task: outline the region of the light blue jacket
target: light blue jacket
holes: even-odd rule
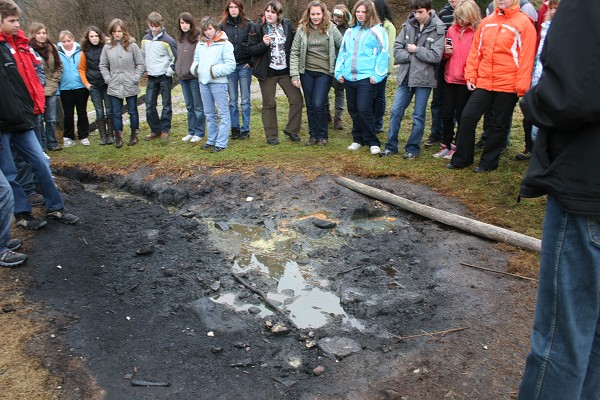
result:
[[[69,58],[65,53],[61,43],[59,41],[58,46],[59,53],[63,66],[63,70],[59,86],[59,91],[80,89],[85,87],[80,77],[78,68],[81,54],[81,49],[79,43],[74,43],[76,50]]]
[[[347,29],[344,35],[340,48],[336,62],[335,71],[335,77],[337,81],[343,76],[345,80],[352,81],[356,81],[369,78],[373,78],[377,84],[382,81],[388,74],[389,52],[389,45],[387,35],[379,23],[369,29],[363,29],[358,21],[356,26]]]
[[[219,31],[212,42],[208,43],[203,36],[196,46],[194,54],[194,60],[191,66],[190,70],[193,75],[198,77],[199,82],[203,84],[216,83],[228,83],[227,76],[235,70],[236,64],[233,45],[227,40],[227,36],[224,31]]]

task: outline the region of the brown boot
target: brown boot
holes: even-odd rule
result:
[[[138,141],[138,139],[139,129],[136,129],[132,128],[131,131],[131,133],[129,141],[127,145],[130,146],[131,146],[135,145]]]
[[[107,118],[106,121],[106,133],[107,131],[106,140],[106,144],[109,145],[114,143],[114,138],[113,123],[112,118]]]
[[[334,128],[339,130],[343,130],[344,128],[343,122],[342,122],[341,118],[337,117],[335,117],[334,122]]]
[[[99,133],[100,139],[100,145],[106,145],[108,136],[106,128],[105,120],[106,119],[102,118],[96,121],[97,127]]]
[[[122,137],[122,131],[114,131],[115,141],[115,147],[117,148],[121,148],[123,144]]]

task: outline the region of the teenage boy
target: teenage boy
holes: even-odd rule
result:
[[[174,39],[166,33],[162,16],[156,12],[150,12],[147,21],[149,29],[142,40],[141,49],[148,78],[145,97],[146,115],[150,130],[150,134],[144,138],[149,141],[158,138],[168,140],[171,128],[172,110],[171,98],[172,80],[175,71],[176,43]],[[159,91],[162,99],[162,112],[159,120],[157,109],[157,103]]]
[[[442,57],[444,47],[445,25],[436,15],[432,7],[431,0],[412,0],[411,7],[412,11],[396,39],[394,45],[394,57],[399,66],[398,80],[399,84],[391,110],[390,123],[387,142],[381,156],[389,156],[398,153],[398,136],[403,116],[414,95],[415,99],[413,117],[413,126],[405,148],[403,159],[412,160],[418,156],[420,149],[420,143],[424,133],[427,103],[432,88],[437,86],[436,73],[436,67]]]
[[[53,180],[49,163],[33,130],[34,110],[44,110],[45,99],[43,87],[36,73],[36,67],[40,62],[29,45],[29,41],[20,27],[19,20],[21,9],[11,0],[0,0],[0,61],[3,66],[0,78],[0,107],[7,118],[0,118],[0,168],[11,186],[14,197],[14,210],[17,226],[29,229],[37,229],[47,224],[45,220],[34,218],[31,213],[31,207],[24,189],[17,181],[17,171],[11,150],[11,144],[15,150],[33,169],[46,205],[46,215],[66,224],[73,224],[79,221],[78,217],[65,211],[63,200]]]

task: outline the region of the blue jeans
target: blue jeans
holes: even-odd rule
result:
[[[109,96],[110,100],[112,104],[113,116],[113,127],[114,131],[118,131],[122,132],[123,130],[122,109],[123,111],[123,99],[117,97]],[[137,96],[130,96],[125,99],[126,101],[128,113],[130,117],[130,125],[131,129],[139,129],[139,115],[137,107]]]
[[[63,200],[54,182],[50,168],[50,162],[45,156],[33,130],[29,130],[21,132],[15,133],[3,131],[1,135],[0,164],[0,168],[12,187],[15,203],[14,213],[26,212],[31,213],[31,207],[27,195],[22,187],[16,180],[18,172],[11,151],[11,144],[19,155],[32,167],[36,178],[48,212],[62,209],[64,206]]]
[[[5,246],[10,238],[10,233],[11,221],[14,210],[14,199],[12,190],[9,183],[0,169],[0,255],[9,249]]]
[[[380,146],[380,142],[376,135],[374,128],[373,107],[373,103],[375,98],[377,86],[370,83],[370,79],[366,78],[358,81],[350,81],[346,80],[344,83],[346,95],[348,110],[353,122],[352,132],[353,142],[363,145],[372,146]]]
[[[229,109],[232,128],[236,128],[240,129],[240,132],[249,132],[250,128],[251,105],[250,96],[250,92],[252,77],[252,68],[249,66],[239,64],[233,72],[228,77],[229,105]],[[239,122],[238,93],[238,82],[239,84],[239,93],[241,98],[242,124],[241,129]]]
[[[376,93],[375,99],[373,105],[373,113],[376,133],[383,131],[383,118],[385,114],[386,108],[386,93],[387,75],[381,82],[377,84]]]
[[[524,400],[570,399],[595,400],[600,399],[600,222],[597,217],[572,214],[563,211],[554,197],[548,196],[543,232],[538,289],[533,330],[531,336],[531,350],[528,356],[518,398]]]
[[[111,102],[107,93],[107,86],[91,86],[89,90],[90,94],[91,100],[95,109],[96,121],[107,118],[112,118],[112,106]]]
[[[332,78],[329,74],[307,70],[304,74],[300,74],[300,78],[307,110],[309,133],[312,138],[321,139],[328,139],[328,94],[331,86]]]
[[[208,84],[200,84],[200,89],[205,114],[207,121],[208,137],[207,144],[214,145],[223,148],[227,148],[231,124],[230,114],[228,108],[228,83],[210,83]],[[217,111],[220,121],[217,125]]]
[[[420,143],[423,137],[425,124],[427,103],[431,90],[429,87],[420,87],[410,88],[406,78],[403,83],[398,86],[391,110],[387,142],[384,148],[394,153],[398,153],[398,137],[403,116],[414,95],[415,101],[413,115],[413,124],[411,132],[404,150],[418,156],[420,149]]]
[[[44,130],[42,136],[42,145],[44,149],[48,148],[52,149],[58,146],[58,143],[55,135],[57,115],[58,96],[45,96],[45,106],[46,106],[43,118],[45,122]]]
[[[203,109],[203,105],[199,85],[199,81],[196,79],[182,79],[180,82],[187,110],[188,134],[193,136],[204,137],[205,135],[205,130],[206,120]]]
[[[172,78],[165,75],[156,77],[149,75],[145,94],[146,116],[150,128],[151,133],[160,133],[165,132],[169,133],[171,129],[172,111],[171,93],[172,87]],[[162,110],[160,120],[157,111],[157,103],[159,92],[162,99]]]

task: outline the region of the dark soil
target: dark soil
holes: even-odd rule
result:
[[[196,177],[181,181],[164,177],[148,178],[154,171],[142,168],[125,177],[116,176],[100,177],[74,170],[57,171],[68,209],[81,217],[81,223],[71,227],[52,221],[28,240],[26,248],[30,258],[26,267],[14,271],[25,282],[27,299],[43,304],[44,314],[31,317],[47,321],[50,329],[36,339],[30,350],[61,380],[62,399],[488,399],[507,399],[515,396],[528,347],[534,288],[529,282],[466,268],[462,262],[505,271],[509,254],[490,242],[448,228],[340,187],[326,175],[313,181],[277,171],[258,170],[252,176],[239,174],[212,175],[210,171],[199,171]],[[234,293],[238,301],[264,307],[258,295],[237,283],[231,275],[233,265],[241,259],[235,249],[221,250],[215,240],[215,222],[264,228],[266,237],[293,231],[292,256],[311,285],[336,295],[348,317],[360,321],[360,330],[343,321],[342,316],[330,315],[328,324],[316,328],[294,329],[287,319],[277,314],[261,316],[210,301],[225,292]],[[359,181],[435,207],[465,215],[464,207],[423,187],[388,179]],[[339,360],[313,345],[337,337],[352,339],[360,345],[358,351]],[[240,273],[244,280],[263,292],[277,292],[278,276],[268,276],[254,269]],[[395,337],[454,329],[466,328],[458,332],[400,340]],[[141,197],[103,197],[99,193],[116,188]],[[276,336],[266,324],[282,322],[291,332]],[[334,228],[316,227],[314,213],[337,223]],[[166,386],[133,386],[139,380]],[[319,366],[325,367],[319,376],[312,371]]]

